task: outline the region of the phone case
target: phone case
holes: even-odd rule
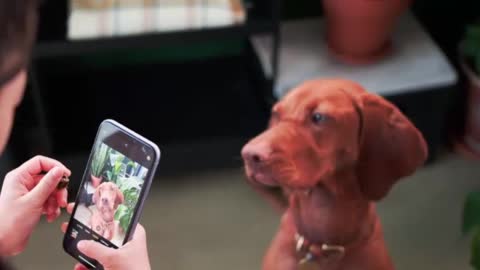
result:
[[[115,127],[119,131],[141,142],[142,144],[150,146],[154,151],[155,157],[153,157],[153,162],[151,168],[149,168],[150,173],[144,181],[144,185],[140,194],[129,228],[126,232],[124,244],[132,239],[136,226],[142,214],[145,201],[150,191],[150,188],[156,173],[157,168],[161,157],[161,152],[157,145],[149,140],[123,125],[112,119],[108,119],[103,121],[100,125],[95,138],[93,146],[88,159],[87,164],[90,164],[95,151],[93,150],[96,144],[98,143],[102,129],[105,124],[109,124]],[[63,247],[66,252],[90,269],[104,269],[100,266],[95,268],[90,266],[87,261],[83,261],[75,256],[75,254],[70,253],[66,245],[71,242],[66,233],[63,240]],[[79,197],[81,193],[80,189],[75,199],[76,205],[70,218],[70,227],[78,206]],[[88,168],[86,168],[82,177],[82,181],[79,186],[82,188],[88,176]]]

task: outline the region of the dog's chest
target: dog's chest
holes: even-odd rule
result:
[[[298,266],[298,270],[318,270],[322,269],[320,265],[320,264],[316,263],[318,262],[312,261],[309,261],[305,262],[299,262]]]
[[[333,258],[329,258],[328,256],[319,258],[311,257],[305,256],[307,257],[301,257],[298,259],[297,270],[338,270],[340,263],[339,263],[342,259],[341,257]]]
[[[98,223],[94,224],[93,228],[95,232],[101,235],[103,235],[106,230],[107,230],[107,227],[104,223],[100,222],[96,222]]]
[[[309,231],[314,229],[317,231],[322,228],[327,228],[331,222],[329,219],[333,216],[335,207],[333,200],[328,194],[320,190],[316,190],[309,193],[296,191],[290,193],[290,205],[293,211],[297,221],[302,224],[297,224],[302,228]]]
[[[320,189],[316,189],[309,194],[302,192],[294,192],[290,193],[290,208],[292,211],[298,232],[312,241],[327,243],[338,240],[338,237],[351,233],[352,225],[359,221],[353,218],[352,211],[356,210],[349,205],[340,200],[336,200],[327,192]]]
[[[102,214],[98,211],[96,211],[92,216],[91,223],[92,229],[97,233],[102,235],[107,231],[112,229],[113,225],[113,223],[111,222],[107,222],[103,219]]]

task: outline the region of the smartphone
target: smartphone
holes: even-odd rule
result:
[[[75,204],[63,242],[64,250],[73,257],[90,269],[103,269],[100,263],[82,254],[77,248],[77,243],[81,240],[94,240],[108,247],[117,249],[130,240],[132,236],[141,213],[160,159],[160,151],[157,145],[115,121],[108,119],[101,123],[96,135],[94,142],[76,199]]]

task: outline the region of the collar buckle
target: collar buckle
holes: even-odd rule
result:
[[[326,244],[318,245],[310,243],[302,236],[296,233],[295,237],[296,243],[295,248],[297,253],[301,253],[304,252],[311,255],[313,257],[320,258],[318,257],[329,258],[340,258],[344,256],[346,251],[346,247],[339,245],[332,245]]]

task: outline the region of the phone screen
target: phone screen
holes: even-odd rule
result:
[[[95,268],[95,263],[79,254],[76,248],[77,244],[80,240],[95,240],[108,247],[118,248],[127,242],[136,212],[141,204],[145,186],[155,165],[155,150],[147,144],[107,123],[102,125],[97,135],[77,197],[76,204],[65,236],[64,247],[70,254]]]

